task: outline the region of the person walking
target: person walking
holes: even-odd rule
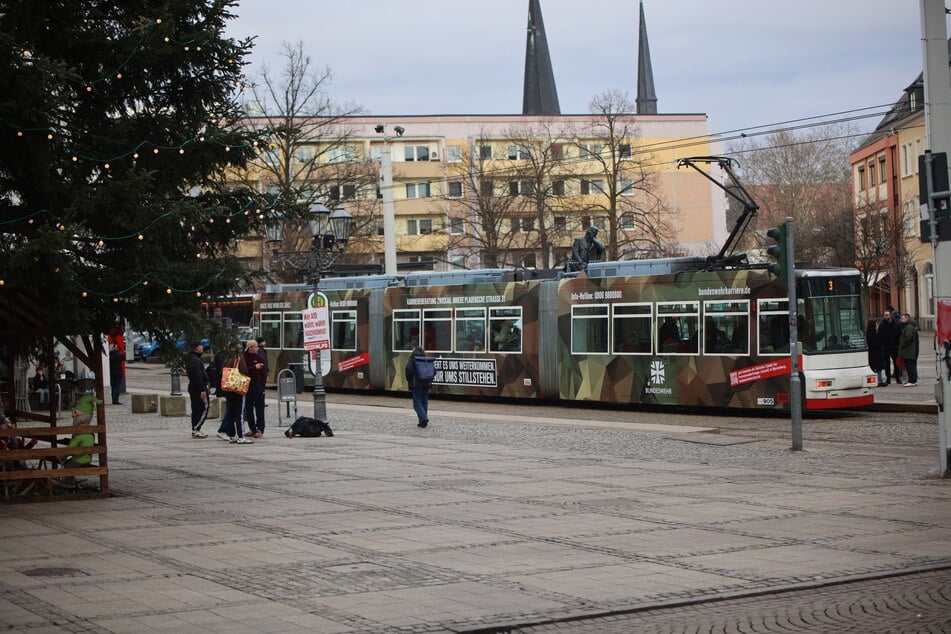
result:
[[[883,350],[883,370],[886,378],[881,385],[889,385],[892,377],[897,383],[901,383],[901,371],[898,360],[898,349],[900,334],[900,325],[898,319],[893,317],[893,310],[890,305],[884,313],[878,329],[880,342]]]
[[[919,339],[917,325],[910,317],[908,313],[901,314],[901,328],[900,339],[898,349],[898,356],[902,361],[905,367],[907,374],[907,380],[904,384],[904,387],[913,387],[917,385],[918,376],[917,367],[917,360],[919,353]]]
[[[190,352],[186,355],[184,363],[188,380],[188,389],[191,407],[191,430],[193,438],[206,438],[207,434],[202,431],[202,426],[207,418],[209,401],[208,392],[208,380],[202,357],[204,348],[201,341],[193,341],[190,345]]]
[[[868,354],[868,363],[871,370],[876,373],[879,386],[883,384],[885,379],[883,375],[884,363],[884,354],[878,330],[879,328],[879,322],[874,319],[868,319],[865,335]]]
[[[251,379],[249,389],[245,399],[245,417],[248,422],[248,431],[244,436],[258,438],[263,436],[265,428],[265,395],[267,379],[267,369],[266,362],[259,353],[259,343],[253,339],[249,339],[246,344],[244,355],[244,361],[247,368],[247,372]]]
[[[235,444],[253,444],[253,440],[242,435],[242,421],[245,405],[245,395],[223,390],[219,392],[225,396],[225,409],[222,420],[217,432],[217,437]],[[236,367],[243,374],[248,375],[248,369],[239,343],[231,343],[228,347],[228,351],[223,358],[221,369],[228,367]]]
[[[413,408],[418,418],[418,427],[426,428],[429,422],[428,411],[429,394],[432,381],[435,375],[434,359],[426,355],[424,349],[418,346],[413,349],[405,368],[405,375],[412,393]]]
[[[121,404],[119,400],[122,388],[123,374],[123,366],[125,359],[124,355],[119,350],[115,343],[110,346],[109,359],[110,383],[112,400],[112,404]]]

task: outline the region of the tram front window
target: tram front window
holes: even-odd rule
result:
[[[825,278],[805,278],[802,282],[800,291],[798,329],[799,338],[804,352],[828,352],[865,350],[864,322],[860,290],[860,280],[856,277],[827,277]]]

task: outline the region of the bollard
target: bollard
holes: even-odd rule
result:
[[[170,369],[171,387],[171,396],[178,396],[182,394],[181,389],[181,373],[179,368],[175,367]]]

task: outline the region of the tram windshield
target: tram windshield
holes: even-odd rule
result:
[[[866,343],[864,333],[865,327],[862,307],[860,278],[856,277],[812,277],[799,279],[798,306],[798,338],[802,345],[802,349],[805,353],[866,350]]]

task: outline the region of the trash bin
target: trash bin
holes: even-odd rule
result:
[[[296,388],[298,395],[304,391],[304,374],[303,363],[289,363],[287,367],[293,372],[296,382]]]

